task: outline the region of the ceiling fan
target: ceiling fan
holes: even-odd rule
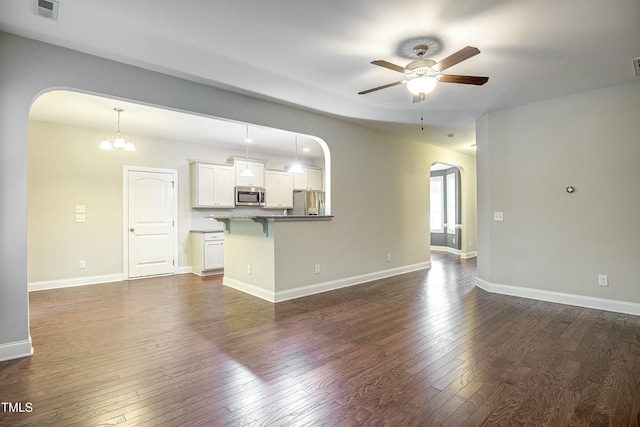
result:
[[[422,59],[429,47],[425,45],[418,45],[413,50],[418,57],[418,59],[411,62],[405,67],[399,66],[384,60],[375,60],[370,63],[404,74],[405,79],[357,93],[361,95],[403,84],[406,84],[410,92],[415,95],[414,102],[424,99],[424,95],[432,91],[439,82],[479,85],[485,84],[489,78],[485,77],[443,74],[443,71],[455,65],[480,53],[480,50],[475,47],[468,46],[451,55],[439,62],[429,59]]]

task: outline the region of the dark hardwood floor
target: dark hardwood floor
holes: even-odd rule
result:
[[[540,426],[587,425],[637,426],[640,409],[640,317],[490,294],[474,287],[475,260],[459,260],[453,256],[433,253],[433,268],[275,305],[221,285],[221,277],[174,276],[30,293],[31,332],[35,351],[34,357],[0,363],[0,401],[32,405],[31,413],[0,412],[0,425],[23,426],[59,425],[64,426],[120,425],[165,426],[441,426],[514,425]]]

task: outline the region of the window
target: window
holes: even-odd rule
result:
[[[443,181],[443,176],[435,176],[430,178],[430,231],[436,233],[444,233],[444,204]]]
[[[456,234],[456,202],[457,198],[456,189],[456,178],[455,173],[451,173],[446,175],[447,183],[447,234]]]

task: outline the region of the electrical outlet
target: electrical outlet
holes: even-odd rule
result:
[[[86,205],[76,205],[76,213],[86,213]]]
[[[84,223],[86,222],[86,218],[85,214],[76,214],[76,223]]]
[[[502,212],[494,212],[494,221],[503,221],[504,219],[504,213]]]
[[[320,272],[320,264],[315,264],[315,267],[314,268],[315,274],[319,274]]]
[[[608,287],[609,285],[608,280],[608,276],[606,275],[599,275],[598,278],[598,282],[599,286]]]
[[[80,269],[85,269],[86,267],[86,261],[84,260],[79,260],[78,267]]]
[[[386,261],[389,262],[391,261],[391,255],[392,254],[388,253],[386,255]]]
[[[247,274],[250,275],[251,275],[251,265],[247,265]]]

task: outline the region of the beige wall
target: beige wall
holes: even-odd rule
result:
[[[229,148],[157,139],[132,134],[137,148],[137,152],[103,151],[96,148],[105,135],[105,131],[34,121],[29,123],[28,191],[28,239],[29,283],[56,281],[79,278],[93,279],[119,274],[126,270],[123,266],[123,166],[133,166],[178,170],[178,191],[179,203],[178,236],[179,245],[177,265],[188,269],[191,265],[189,231],[193,225],[198,228],[211,222],[203,217],[220,210],[191,209],[189,197],[189,159],[196,159],[223,162],[230,156],[243,154]],[[290,159],[257,153],[261,159],[265,159],[269,167],[280,168]],[[75,205],[86,205],[86,223],[75,223]],[[77,268],[80,259],[86,260],[86,269]]]
[[[640,209],[640,142],[640,81],[629,83],[488,114],[477,125],[479,194],[478,208],[479,234],[482,243],[479,249],[479,277],[490,283],[639,303],[640,299],[638,280],[640,273],[639,253],[640,227],[638,221]],[[610,287],[598,287],[598,274],[609,275]],[[492,222],[493,211],[504,211],[504,222]],[[575,194],[568,194],[565,189],[568,185],[576,188]]]

